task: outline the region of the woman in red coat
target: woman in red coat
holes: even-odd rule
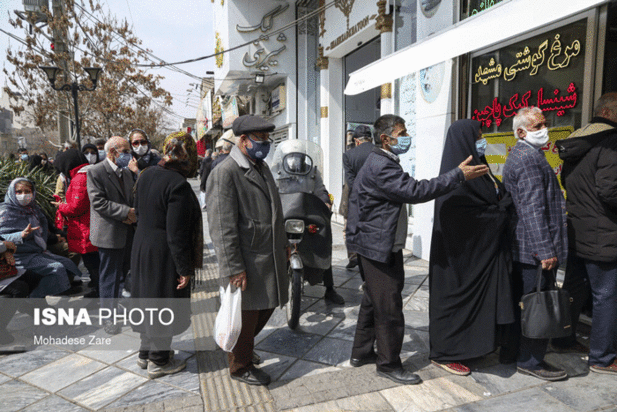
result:
[[[66,203],[52,202],[57,206],[59,212],[68,220],[67,237],[69,251],[81,254],[85,266],[90,274],[91,281],[89,285],[93,290],[84,297],[98,298],[99,266],[100,262],[97,247],[93,246],[89,239],[90,231],[90,203],[87,191],[87,177],[86,172],[89,166],[89,162],[83,153],[76,149],[70,149],[59,154],[54,163],[55,167],[66,176],[70,176],[66,193]]]

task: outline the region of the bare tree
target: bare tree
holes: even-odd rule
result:
[[[46,10],[49,24],[44,28],[33,26],[32,35],[27,29],[28,23],[19,18],[8,20],[13,27],[24,29],[25,44],[17,49],[9,48],[6,52],[7,61],[16,67],[13,73],[3,69],[10,83],[4,90],[11,96],[21,95],[29,109],[25,114],[46,133],[57,129],[58,102],[56,93],[62,93],[71,108],[73,103],[70,92],[57,92],[52,89],[47,78],[37,66],[54,66],[69,68],[58,81],[67,83],[75,81],[91,86],[83,68],[94,66],[103,68],[95,91],[80,92],[78,96],[82,134],[99,137],[108,137],[116,134],[125,135],[135,127],[156,131],[157,123],[163,121],[164,108],[172,104],[172,96],[159,85],[163,76],[151,74],[135,65],[141,63],[149,63],[147,52],[151,51],[141,47],[142,41],[134,35],[126,20],[120,21],[115,17],[104,12],[98,0],[90,0],[87,5],[78,4],[75,0],[62,0],[65,14],[53,16]],[[54,31],[66,33],[68,51],[64,53],[54,53],[52,40]],[[13,103],[10,108],[17,114],[25,110],[24,104]]]

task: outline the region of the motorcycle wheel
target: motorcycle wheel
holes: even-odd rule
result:
[[[303,279],[303,271],[300,269],[293,269],[289,265],[288,272],[290,277],[289,292],[289,301],[287,305],[287,319],[289,328],[293,330],[298,326],[300,314]]]

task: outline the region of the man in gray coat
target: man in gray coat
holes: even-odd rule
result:
[[[210,235],[216,250],[218,260],[221,283],[226,287],[228,283],[242,289],[242,329],[235,347],[228,355],[231,378],[251,385],[267,385],[271,380],[267,374],[253,365],[259,361],[253,352],[255,336],[261,331],[277,306],[283,306],[288,300],[288,287],[289,283],[287,271],[288,247],[281,202],[272,174],[264,160],[270,149],[269,132],[273,131],[276,126],[256,116],[244,115],[235,120],[232,127],[238,143],[231,150],[228,160],[217,166],[212,172],[207,182],[206,191],[208,202],[208,220]]]
[[[133,231],[132,224],[136,222],[135,209],[131,207],[133,201],[132,197],[133,177],[130,171],[126,167],[131,159],[131,149],[127,140],[118,136],[114,136],[105,145],[106,159],[90,167],[87,172],[87,189],[91,207],[90,238],[93,245],[99,247],[100,265],[99,290],[102,308],[113,309],[116,305],[115,300],[119,297],[121,281],[125,278],[130,266],[130,255]],[[116,325],[110,320],[105,320],[105,331],[110,334],[120,333],[120,325]]]

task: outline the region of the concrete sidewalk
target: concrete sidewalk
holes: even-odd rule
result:
[[[0,356],[0,411],[169,411],[173,410],[192,411],[383,411],[617,411],[617,380],[612,376],[589,373],[584,356],[547,354],[548,361],[566,368],[571,378],[563,382],[550,383],[518,374],[514,365],[500,365],[494,353],[470,364],[472,375],[464,377],[451,375],[428,362],[428,263],[413,257],[405,250],[404,310],[406,330],[402,356],[405,365],[418,373],[425,380],[421,385],[403,386],[376,375],[374,364],[352,369],[348,363],[361,296],[361,281],[358,270],[345,270],[346,258],[341,226],[333,224],[334,244],[333,260],[335,285],[346,300],[345,306],[333,306],[323,300],[323,286],[305,286],[300,326],[295,332],[288,329],[284,310],[277,309],[266,328],[257,338],[256,349],[264,361],[261,367],[272,376],[273,382],[267,387],[253,387],[231,380],[228,375],[226,354],[213,343],[212,329],[218,306],[217,265],[206,228],[206,253],[204,277],[193,294],[194,313],[192,330],[174,338],[172,346],[180,356],[188,359],[187,371],[151,381],[135,363],[139,337],[127,328],[113,338],[134,341],[135,351],[97,351],[88,346],[71,348],[37,347],[27,353]],[[17,315],[8,328],[17,335],[23,315]]]

